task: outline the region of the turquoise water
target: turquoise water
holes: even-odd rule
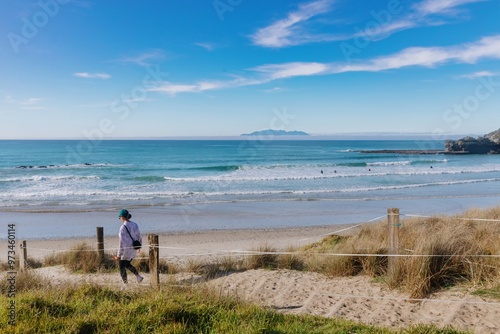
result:
[[[498,205],[500,201],[500,156],[364,154],[358,150],[389,149],[442,149],[443,142],[395,141],[283,141],[274,140],[205,141],[0,141],[0,214],[4,222],[16,223],[18,238],[47,238],[92,237],[96,226],[104,227],[106,235],[116,235],[118,210],[124,207],[130,209],[144,232],[167,233],[212,229],[269,228],[343,224],[363,222],[385,215],[388,207],[399,207],[404,214],[458,213],[468,208]]]
[[[419,141],[282,141],[276,140],[192,141],[0,141],[0,210],[24,212],[37,211],[70,212],[101,210],[112,207],[160,207],[235,202],[245,203],[254,201],[275,202],[306,200],[352,201],[359,202],[377,200],[424,199],[499,196],[500,182],[500,156],[486,155],[471,156],[441,155],[362,154],[358,150],[387,149],[443,149],[443,142]]]

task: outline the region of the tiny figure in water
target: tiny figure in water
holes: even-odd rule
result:
[[[431,170],[433,167],[434,166],[430,166]]]
[[[321,170],[321,174],[323,174],[323,170]]]
[[[368,169],[368,171],[371,171],[371,169]]]
[[[336,169],[335,171],[334,169],[334,173],[337,173]]]

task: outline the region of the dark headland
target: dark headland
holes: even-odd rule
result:
[[[449,140],[445,141],[443,150],[366,150],[358,151],[364,153],[373,153],[412,154],[446,154],[451,155],[474,154],[500,154],[500,128],[483,136],[475,138],[469,136],[456,140]]]

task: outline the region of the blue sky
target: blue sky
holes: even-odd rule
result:
[[[136,137],[232,136],[268,128],[305,131],[312,134],[383,133],[427,133],[439,139],[456,134],[483,134],[500,127],[500,1],[492,0],[336,0],[290,1],[238,0],[181,1],[5,0],[0,3],[0,139],[73,138],[105,139]]]

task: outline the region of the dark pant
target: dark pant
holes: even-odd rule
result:
[[[138,275],[138,272],[135,267],[131,265],[131,261],[125,260],[120,260],[119,263],[120,274],[124,283],[127,283],[127,274],[126,269],[130,270],[134,275]]]

